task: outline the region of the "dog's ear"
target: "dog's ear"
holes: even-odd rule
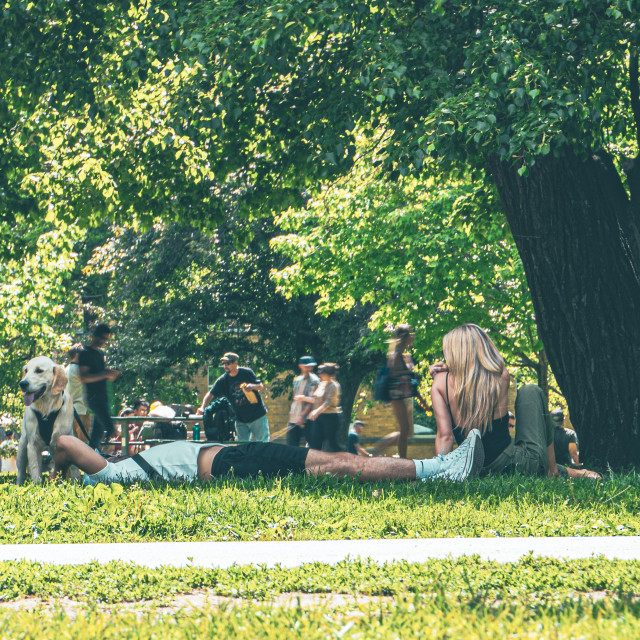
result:
[[[54,365],[54,375],[52,384],[51,393],[54,395],[64,392],[67,384],[67,377],[65,372],[62,366],[58,365]]]

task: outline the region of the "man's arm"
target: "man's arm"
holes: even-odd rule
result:
[[[577,444],[574,442],[570,442],[568,446],[570,456],[573,464],[577,466],[581,466],[579,458],[579,453],[577,448]]]
[[[79,379],[83,384],[87,384],[104,380],[113,381],[120,375],[121,371],[113,369],[107,369],[98,373],[89,373],[89,366],[79,366]]]
[[[371,457],[372,454],[371,454],[358,443],[359,444],[355,444],[355,448],[359,456]]]
[[[559,477],[560,475],[557,466],[556,458],[555,453],[554,443],[553,442],[547,446],[547,477]]]
[[[212,390],[209,390],[206,394],[201,405],[196,411],[196,415],[202,415],[204,411],[204,410],[210,403],[214,398],[214,395],[212,394]]]
[[[257,378],[253,370],[249,369],[250,377],[250,381],[245,384],[244,388],[248,391],[256,391],[261,392],[264,388],[264,384],[259,380]]]

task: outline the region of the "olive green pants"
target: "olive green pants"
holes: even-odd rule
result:
[[[555,424],[549,414],[545,397],[541,389],[536,385],[525,385],[518,390],[515,403],[515,437],[507,447],[485,470],[495,473],[511,471],[516,471],[527,474],[542,475],[546,473],[548,461],[547,454],[547,447],[554,442]],[[561,475],[566,475],[566,468],[558,465],[558,469]]]

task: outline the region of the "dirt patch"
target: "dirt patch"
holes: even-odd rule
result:
[[[376,603],[390,603],[394,601],[394,597],[384,596],[356,596],[345,594],[322,594],[292,593],[282,594],[266,600],[256,600],[230,597],[217,595],[204,590],[200,590],[187,594],[182,594],[169,598],[154,600],[108,604],[101,604],[96,607],[104,611],[132,611],[142,614],[152,610],[158,613],[172,614],[182,610],[188,612],[193,609],[200,609],[204,607],[224,607],[238,605],[254,604],[288,608],[295,607],[309,608],[317,606],[325,608],[338,608]],[[31,597],[0,603],[0,612],[4,610],[51,612],[63,611],[72,618],[80,611],[92,605],[67,598],[55,599],[45,599]]]

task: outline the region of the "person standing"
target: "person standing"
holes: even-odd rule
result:
[[[91,342],[79,353],[78,361],[80,381],[85,385],[85,393],[86,403],[93,415],[93,420],[88,444],[97,449],[104,438],[109,439],[116,433],[111,417],[107,386],[107,381],[113,381],[120,375],[121,371],[107,368],[105,355],[102,350],[109,342],[112,332],[108,324],[98,324],[93,329]]]
[[[336,380],[336,376],[339,366],[335,363],[324,363],[318,367],[318,373],[321,381],[311,397],[314,401],[313,408],[308,417],[311,422],[309,446],[317,450],[322,450],[324,444],[328,452],[337,452],[342,450],[337,441],[338,432],[342,421],[342,409],[340,405],[341,393],[341,386]]]
[[[74,432],[76,436],[84,442],[87,442],[89,433],[91,428],[91,416],[85,400],[85,391],[83,383],[80,379],[79,356],[83,349],[83,345],[76,343],[68,351],[69,361],[65,371],[68,379],[67,386],[67,390],[70,394],[74,405]]]
[[[308,416],[313,406],[312,396],[320,381],[319,377],[312,372],[317,364],[312,356],[304,356],[300,358],[298,365],[302,374],[295,378],[293,386],[293,400],[290,411],[287,430],[286,439],[287,444],[291,446],[300,446],[301,436],[308,442]]]
[[[417,378],[414,372],[414,363],[410,354],[405,352],[414,342],[414,332],[409,324],[401,324],[396,329],[390,344],[387,361],[387,365],[390,370],[389,383],[389,391],[390,403],[399,427],[398,450],[400,458],[407,458],[408,440],[414,433],[412,406],[413,397],[419,396],[417,388]]]
[[[197,414],[202,415],[205,409],[214,398],[226,397],[234,408],[236,419],[236,434],[239,442],[253,440],[259,442],[269,442],[270,434],[266,408],[260,394],[264,387],[263,383],[258,379],[252,369],[238,366],[239,355],[228,351],[222,357],[220,362],[224,369],[225,373],[217,379],[212,387],[205,396],[201,406],[197,409]]]

